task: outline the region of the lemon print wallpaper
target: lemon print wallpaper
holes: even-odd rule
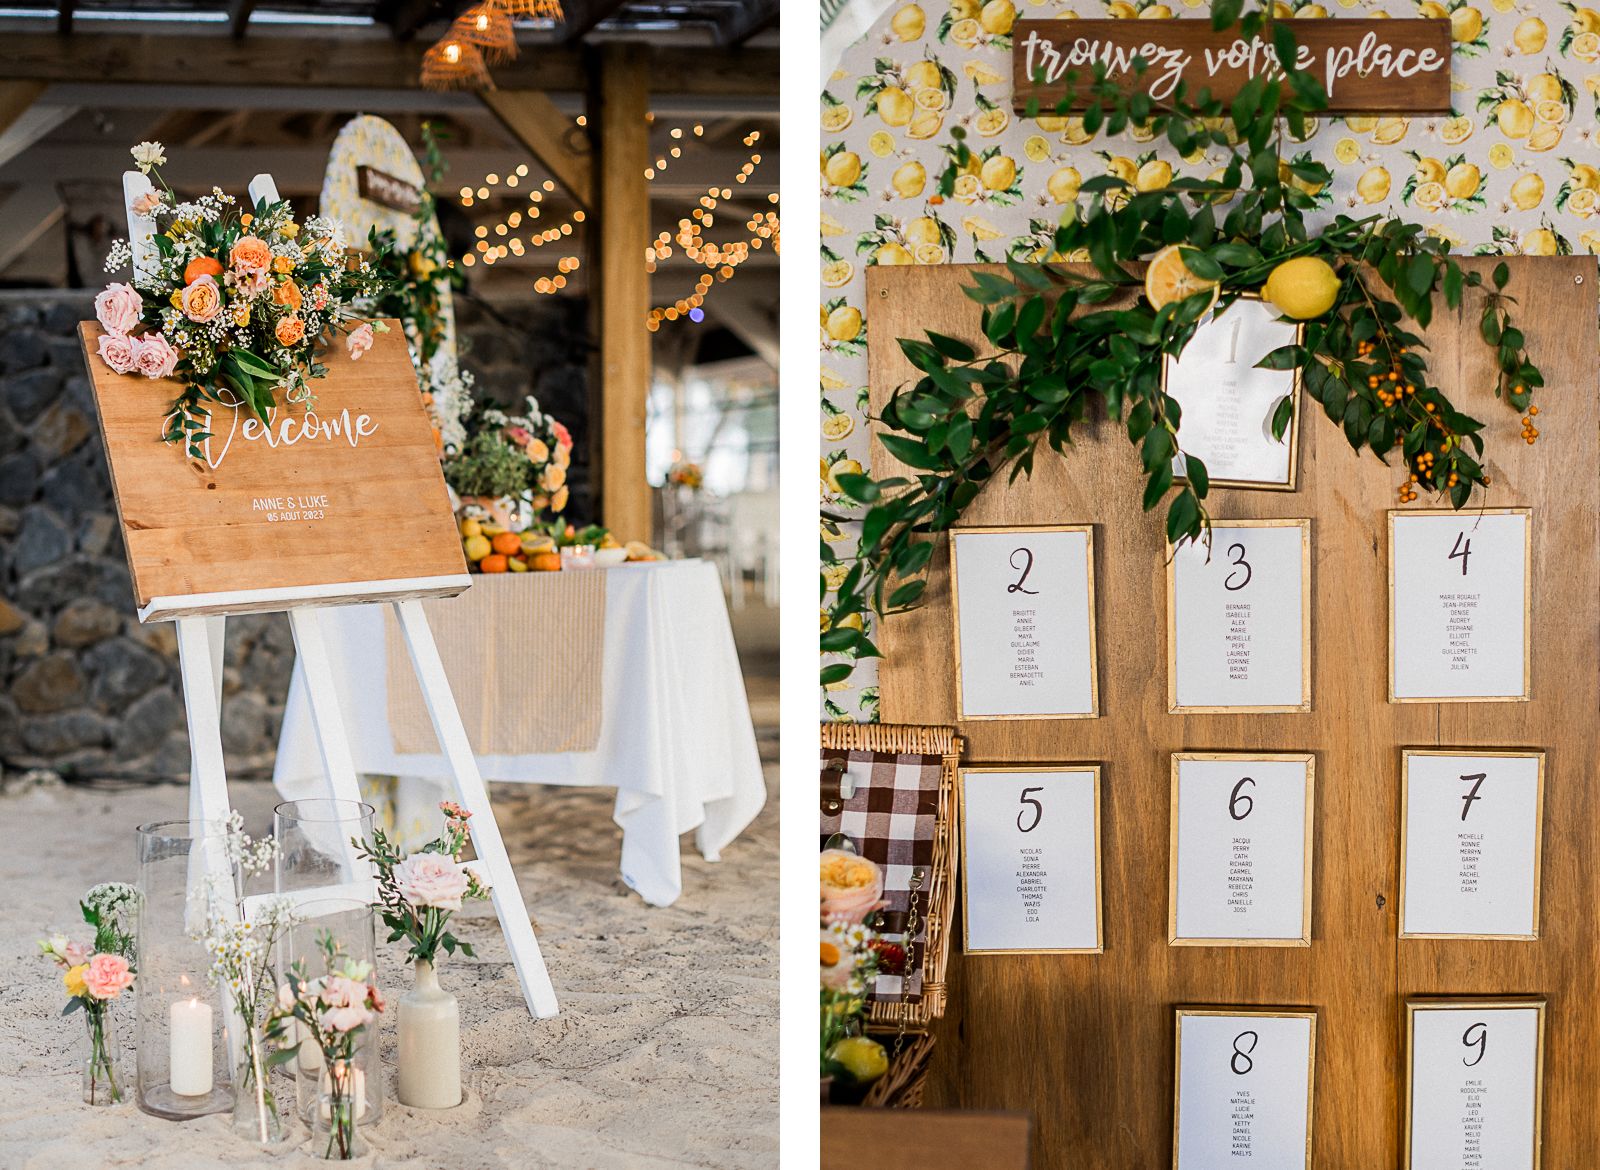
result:
[[[1148,191],[1182,174],[1215,178],[1223,161],[1201,152],[1186,158],[1133,129],[1117,138],[1087,134],[1078,118],[1027,119],[1011,111],[1011,29],[1016,18],[1205,18],[1204,0],[918,0],[889,6],[868,33],[848,49],[821,96],[821,500],[825,511],[850,513],[833,477],[868,464],[866,344],[872,328],[865,297],[865,269],[871,265],[963,263],[1047,257],[1054,227],[1088,177],[1112,172]],[[1462,252],[1538,254],[1600,253],[1600,9],[1565,3],[1506,0],[1336,0],[1292,6],[1274,3],[1280,17],[1447,18],[1451,21],[1453,116],[1328,118],[1297,149],[1329,166],[1334,180],[1314,195],[1323,214],[1391,214],[1422,224]],[[848,680],[824,693],[824,718],[868,722],[878,717],[874,662],[862,661]],[[946,200],[937,192],[954,125],[964,126],[974,157]],[[855,535],[823,527],[842,555]],[[843,579],[847,566],[836,565],[828,587]]]

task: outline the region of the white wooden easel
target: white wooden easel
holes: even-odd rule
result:
[[[222,667],[226,616],[285,610],[290,620],[299,663],[304,675],[329,793],[335,799],[359,801],[361,797],[318,606],[356,601],[392,604],[439,743],[453,775],[457,801],[472,814],[469,827],[477,859],[472,865],[488,884],[529,1011],[540,1019],[557,1015],[558,1003],[457,706],[419,598],[470,583],[465,575],[343,583],[339,585],[155,597],[139,610],[140,621],[175,621],[191,752],[190,819],[220,821],[230,815],[221,734]],[[136,272],[145,266],[154,233],[153,220],[133,213],[133,201],[154,189],[146,174],[125,171],[123,185]],[[346,887],[312,890],[310,896],[348,895],[371,901],[376,889],[369,879]],[[278,194],[271,176],[262,174],[248,185],[251,200],[277,201]]]

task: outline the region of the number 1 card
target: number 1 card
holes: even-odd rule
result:
[[[1531,590],[1531,512],[1525,508],[1470,511],[1395,511],[1389,513],[1390,594],[1390,702],[1425,702],[1526,701],[1530,696]]]
[[[961,873],[964,896],[964,953],[1100,953],[1102,946],[1099,798],[1100,768],[1092,764],[1030,769],[966,768],[960,774]]]

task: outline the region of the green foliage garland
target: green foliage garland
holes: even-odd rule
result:
[[[1165,188],[1143,192],[1117,174],[1090,178],[1054,234],[1053,252],[1045,264],[1007,261],[1007,274],[979,273],[966,294],[981,304],[985,351],[936,332],[898,342],[918,377],[895,392],[877,421],[881,443],[914,474],[901,477],[838,474],[840,491],[865,507],[855,556],[841,557],[823,540],[823,592],[846,564],[820,638],[823,653],[846,656],[821,668],[823,686],[844,682],[859,658],[881,656],[864,629],[869,611],[884,617],[919,605],[938,533],[954,525],[985,484],[1007,469],[1009,481],[1031,473],[1041,442],[1065,456],[1076,424],[1095,410],[1126,430],[1145,470],[1144,510],[1167,501],[1166,535],[1175,544],[1206,537],[1209,482],[1203,461],[1186,455],[1186,482],[1173,477],[1181,410],[1162,387],[1162,363],[1182,351],[1206,315],[1260,289],[1275,268],[1296,257],[1317,257],[1331,266],[1339,282],[1331,309],[1305,321],[1303,340],[1268,353],[1261,368],[1300,371],[1305,390],[1357,451],[1367,449],[1385,462],[1397,451],[1408,475],[1398,491],[1402,503],[1429,489],[1460,509],[1479,485],[1486,487],[1481,422],[1456,409],[1430,378],[1422,337],[1439,296],[1454,310],[1470,288],[1483,296],[1479,332],[1498,357],[1497,395],[1521,413],[1543,380],[1510,316],[1504,263],[1489,282],[1448,256],[1448,245],[1412,223],[1341,215],[1311,235],[1303,220],[1332,175],[1306,156],[1285,159],[1285,136],[1304,141],[1307,119],[1328,104],[1318,81],[1298,70],[1252,79],[1229,105],[1181,85],[1164,106],[1108,81],[1101,65],[1085,89],[1084,130],[1117,135],[1137,122],[1185,156],[1212,146],[1228,151],[1228,163],[1217,180],[1175,179]],[[1142,295],[1143,275],[1124,266],[1179,244],[1188,270],[1213,287],[1155,309]],[[1245,39],[1269,31],[1280,62],[1295,60],[1291,22],[1268,23],[1262,10],[1241,14],[1241,0],[1214,3],[1213,27],[1237,25]],[[978,165],[958,129],[940,190],[948,198],[958,178]],[[1272,421],[1280,439],[1291,421],[1292,401],[1286,399]],[[833,531],[855,517],[823,514]],[[1073,107],[1069,74],[1069,96],[1055,108],[1063,116]],[[1537,436],[1529,418],[1522,429],[1526,442]]]

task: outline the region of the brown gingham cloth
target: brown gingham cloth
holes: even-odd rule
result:
[[[873,1002],[913,1002],[921,999],[933,871],[934,844],[943,761],[940,754],[921,755],[859,750],[844,751],[824,749],[821,754],[821,843],[838,833],[851,840],[858,853],[883,867],[885,906],[880,931],[885,940],[906,946],[905,929],[910,902],[910,878],[916,869],[922,876],[917,895],[918,931],[907,950],[910,961],[906,975],[878,975],[869,997]],[[849,799],[841,798],[841,775],[847,775],[855,788]]]

